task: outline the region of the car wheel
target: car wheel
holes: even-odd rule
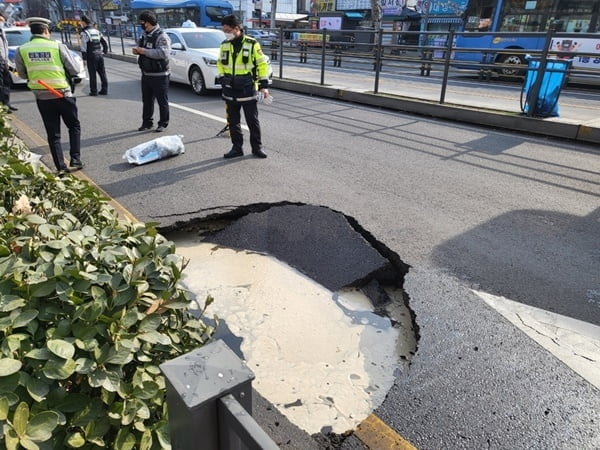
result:
[[[510,64],[517,65],[523,65],[525,62],[523,56],[519,55],[505,55],[498,59],[501,64],[510,65]],[[509,77],[521,77],[526,73],[521,69],[513,69],[505,67],[504,68],[500,68],[496,71],[502,76]]]
[[[189,78],[192,89],[197,95],[204,95],[207,91],[206,84],[203,76],[201,70],[195,66],[191,68]]]

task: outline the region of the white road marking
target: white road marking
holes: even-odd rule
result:
[[[485,292],[473,291],[488,304],[521,330],[577,373],[600,390],[600,327],[592,324],[530,306],[501,297],[495,296]]]
[[[170,102],[168,106],[178,109],[197,115],[213,120],[223,123],[227,123],[226,119],[222,117],[207,113],[191,108],[185,106]],[[248,131],[248,126],[242,123],[242,129]]]

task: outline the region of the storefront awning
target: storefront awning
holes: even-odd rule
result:
[[[437,17],[439,18],[429,18],[427,22],[430,23],[462,23],[463,19],[459,17],[449,17],[443,18]]]
[[[362,20],[364,19],[364,15],[362,13],[356,12],[345,12],[344,14],[346,18],[354,20]]]
[[[300,20],[307,19],[308,15],[303,14],[283,13],[276,13],[275,18],[276,22],[294,22]]]

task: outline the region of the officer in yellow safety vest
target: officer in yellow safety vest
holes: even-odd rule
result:
[[[80,158],[80,126],[76,101],[71,89],[69,79],[77,76],[80,70],[77,63],[66,46],[51,39],[49,28],[50,21],[44,18],[34,17],[26,19],[32,34],[31,40],[17,49],[15,58],[15,62],[19,76],[28,80],[27,84],[34,94],[46,130],[48,142],[54,163],[59,175],[69,171],[65,163],[61,143],[61,117],[69,130],[70,154],[70,168],[76,170],[84,168]]]
[[[261,132],[259,120],[256,94],[258,89],[265,98],[269,96],[268,81],[269,63],[267,57],[263,54],[259,43],[253,38],[244,34],[237,17],[229,14],[222,19],[222,29],[226,36],[226,40],[221,43],[217,65],[218,75],[222,89],[222,96],[226,103],[226,109],[227,121],[233,146],[229,152],[224,154],[224,158],[235,158],[243,155],[243,138],[240,112],[243,107],[246,122],[250,131],[250,142],[253,155],[260,158],[266,158],[261,139]]]

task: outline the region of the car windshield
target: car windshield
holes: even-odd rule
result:
[[[28,42],[31,37],[31,33],[29,29],[24,29],[22,30],[5,30],[5,34],[7,39],[8,46],[19,46],[24,44]]]
[[[220,47],[221,42],[225,40],[225,36],[223,32],[218,30],[207,32],[192,31],[181,33],[184,39],[186,44],[189,48],[195,49],[216,48]]]

